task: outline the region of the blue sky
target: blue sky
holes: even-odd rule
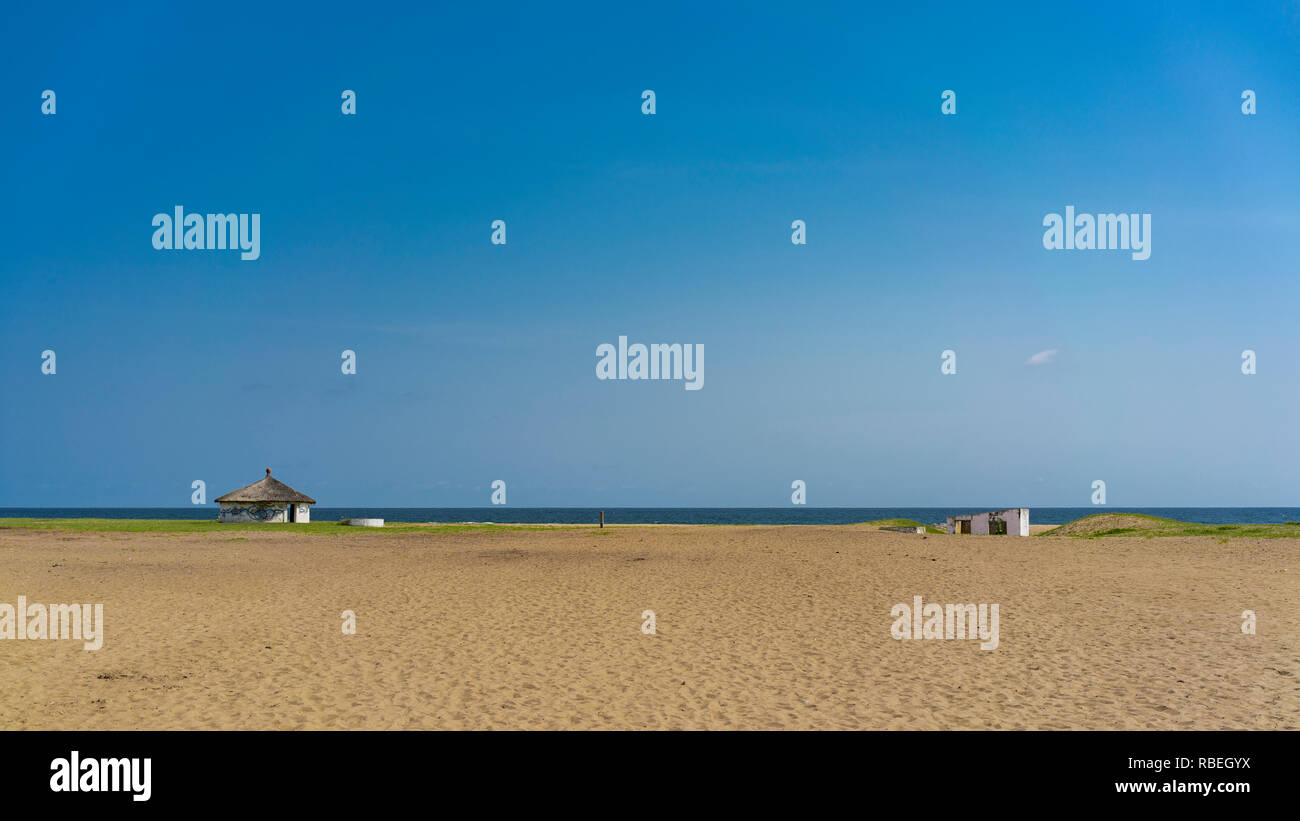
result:
[[[774,4],[417,8],[316,4],[310,15],[257,5],[11,8],[0,40],[0,206],[6,237],[0,277],[0,506],[186,506],[194,478],[206,480],[210,498],[258,479],[264,468],[328,506],[480,506],[503,478],[512,506],[788,506],[793,479],[807,481],[809,506],[1089,505],[1093,479],[1106,480],[1110,505],[1295,505],[1300,478],[1300,264],[1300,3],[1222,4],[1027,4],[1014,11]],[[196,212],[261,213],[261,259],[244,263],[235,252],[154,250],[152,216],[179,205]],[[597,381],[595,347],[618,338],[705,345],[705,389],[687,392],[679,381]],[[1152,214],[1152,253],[1044,251],[1042,218],[1065,209]],[[492,220],[507,220],[508,244],[490,244]],[[940,115],[942,90],[957,91],[957,115]],[[357,91],[357,115],[341,115],[341,90]],[[792,220],[807,222],[808,245],[790,243]],[[357,351],[358,374],[341,374],[342,350]],[[1241,114],[1241,90],[1256,91],[1258,114]],[[1258,374],[1240,373],[1245,348],[1258,352]],[[957,351],[957,374],[939,373],[943,350]],[[57,92],[56,115],[41,115],[42,90]],[[57,352],[57,374],[41,374],[42,350]],[[641,90],[656,91],[657,113],[641,114]],[[1043,366],[1025,360],[1049,348],[1060,352]]]

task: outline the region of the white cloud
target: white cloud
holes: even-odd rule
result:
[[[1059,353],[1059,349],[1053,348],[1035,353],[1026,361],[1025,365],[1042,365],[1051,363],[1054,359],[1057,353]]]

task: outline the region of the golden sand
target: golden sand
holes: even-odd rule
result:
[[[1300,729],[1300,540],[1006,538],[910,535],[855,527],[622,527],[492,533],[295,535],[266,530],[185,535],[0,531],[0,602],[104,603],[104,648],[88,653],[79,642],[0,640],[0,729],[557,728],[1145,728],[1156,729]],[[986,652],[973,640],[894,640],[890,608],[919,596],[936,603],[998,603],[1001,645]],[[1257,612],[1257,636],[1241,632],[1243,610]],[[341,631],[343,610],[356,612],[357,634]],[[657,635],[642,633],[644,610],[655,610]]]

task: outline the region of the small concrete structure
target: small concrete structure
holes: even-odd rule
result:
[[[384,527],[384,519],[380,518],[351,518],[342,520],[341,524],[352,526],[375,527]]]
[[[218,521],[223,522],[255,522],[278,523],[293,522],[304,523],[310,521],[309,505],[316,504],[315,500],[272,478],[271,469],[266,468],[266,477],[259,481],[219,497],[215,500],[220,506]]]
[[[998,535],[1029,536],[1029,508],[1013,508],[989,512],[947,517],[945,530],[949,534]]]
[[[891,531],[920,534],[925,534],[926,530],[924,526],[887,526],[880,529]]]

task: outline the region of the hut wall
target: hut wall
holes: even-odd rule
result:
[[[288,522],[288,509],[286,504],[280,503],[259,504],[255,503],[220,503],[219,522]]]

